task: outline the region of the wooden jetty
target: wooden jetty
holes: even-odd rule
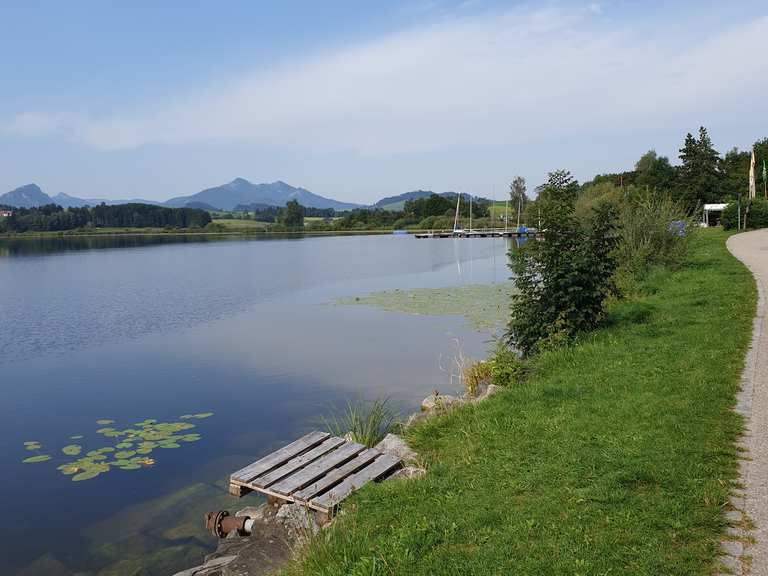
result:
[[[269,501],[280,500],[299,504],[331,516],[339,503],[352,493],[369,482],[380,479],[402,465],[401,461],[393,456],[329,434],[325,432],[314,431],[271,453],[231,475],[229,490],[230,494],[240,497],[252,491],[256,491],[266,495]]]
[[[519,228],[506,229],[486,228],[484,229],[456,230],[432,230],[424,232],[415,233],[414,236],[419,239],[432,238],[472,238],[503,237],[507,238],[514,237],[537,237],[538,231],[533,228]]]

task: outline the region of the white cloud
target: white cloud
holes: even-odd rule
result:
[[[577,8],[521,9],[472,17],[443,19],[438,23],[333,52],[312,55],[253,72],[225,84],[201,87],[198,92],[111,116],[87,119],[66,114],[20,113],[6,129],[18,134],[65,133],[98,149],[129,149],[152,143],[179,144],[213,141],[242,141],[315,150],[350,150],[364,154],[394,154],[460,147],[478,147],[518,143],[614,126],[660,126],[682,113],[696,113],[704,122],[709,112],[735,106],[749,91],[765,90],[768,61],[745,56],[759,53],[768,31],[768,18],[764,17],[712,35],[701,34],[693,24],[683,32],[641,30],[602,20],[600,3]]]

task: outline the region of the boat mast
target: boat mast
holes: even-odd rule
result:
[[[461,194],[457,194],[457,202],[455,215],[454,226],[454,233],[458,229],[459,213],[460,202]]]
[[[472,229],[472,196],[470,192],[469,194],[469,230],[471,233]]]

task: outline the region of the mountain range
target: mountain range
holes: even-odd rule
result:
[[[231,210],[245,206],[285,206],[288,201],[296,200],[303,206],[323,209],[332,208],[337,211],[342,211],[365,207],[364,205],[339,201],[318,195],[300,187],[295,187],[281,181],[270,183],[254,184],[242,178],[238,178],[226,184],[203,190],[192,195],[175,197],[163,202],[141,199],[111,200],[107,199],[81,198],[62,193],[51,196],[43,192],[37,184],[28,184],[15,189],[0,196],[0,205],[28,208],[48,204],[57,204],[66,208],[98,205],[103,203],[110,205],[132,203],[140,203],[173,207],[186,207],[210,210]],[[375,203],[372,207],[387,210],[402,210],[405,201],[430,196],[432,191],[418,190],[384,198]],[[442,196],[455,196],[456,192],[442,192]]]

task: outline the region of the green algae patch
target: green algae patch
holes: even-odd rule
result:
[[[342,305],[363,305],[389,311],[417,315],[444,316],[464,316],[477,331],[494,332],[504,327],[508,318],[510,298],[514,288],[511,282],[497,284],[484,284],[439,288],[424,288],[409,290],[396,290],[376,292],[364,296],[337,300],[336,303]]]
[[[100,419],[95,422],[100,428],[94,430],[103,445],[106,441],[107,445],[83,447],[87,442],[75,444],[69,443],[60,448],[60,453],[65,456],[79,458],[57,463],[57,470],[75,482],[93,479],[114,469],[130,471],[154,466],[156,461],[148,456],[157,449],[179,449],[184,444],[196,442],[202,438],[201,434],[190,431],[196,428],[196,424],[186,421],[159,422],[154,419],[146,419],[123,429],[108,425],[117,424],[116,420]],[[25,463],[37,463],[51,460],[53,456],[46,454],[36,454],[21,461]],[[213,411],[181,416],[179,420],[201,420],[213,416]],[[29,440],[23,443],[24,450],[39,451],[42,447],[41,442]],[[84,435],[68,436],[68,439],[84,439]]]

